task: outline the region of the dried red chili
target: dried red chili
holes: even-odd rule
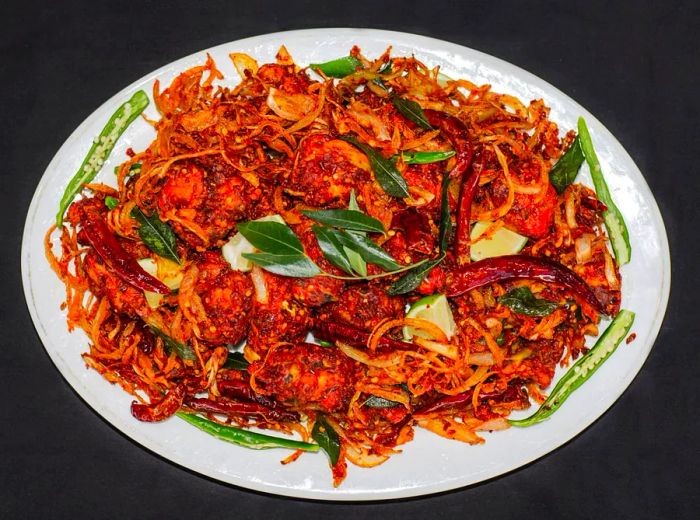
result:
[[[458,296],[471,290],[491,283],[525,279],[532,279],[564,286],[584,302],[590,305],[600,313],[606,314],[605,306],[581,277],[565,266],[550,259],[518,255],[505,256],[489,258],[463,266],[454,271],[448,281],[447,294],[450,297]]]
[[[170,294],[171,290],[162,282],[149,274],[142,269],[133,257],[126,252],[100,215],[93,211],[85,211],[85,217],[82,222],[84,235],[95,250],[114,273],[128,283],[142,290],[150,291],[162,294]]]

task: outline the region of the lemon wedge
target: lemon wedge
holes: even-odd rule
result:
[[[406,316],[408,318],[416,318],[425,320],[435,324],[444,332],[448,339],[455,335],[456,329],[456,324],[450,307],[447,298],[444,294],[435,294],[421,299],[412,304]],[[406,325],[403,329],[403,335],[406,340],[410,340],[414,335],[426,338],[432,338],[427,333]]]
[[[473,226],[470,236],[471,240],[470,255],[473,262],[487,258],[515,254],[522,250],[529,238],[503,227],[500,228],[488,238],[482,239],[478,238],[493,224],[491,222],[483,221],[479,221]]]

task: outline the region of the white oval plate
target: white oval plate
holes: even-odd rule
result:
[[[378,500],[423,495],[468,485],[502,474],[533,461],[567,442],[601,416],[629,385],[642,366],[654,342],[665,312],[670,288],[670,257],[664,226],[656,203],[639,169],[613,135],[580,105],[536,76],[503,61],[471,49],[435,39],[403,33],[363,29],[316,29],[264,35],[224,44],[173,62],[137,81],[104,103],[75,130],[52,160],[40,182],[29,209],[22,243],[22,271],[25,295],[36,328],[52,360],[69,383],[92,408],[135,441],[171,461],[221,481],[261,491],[304,498],[335,500]],[[377,468],[363,469],[350,465],[346,481],[334,490],[325,456],[312,454],[284,467],[279,461],[288,454],[279,450],[253,451],[218,441],[175,418],[158,424],[140,423],[129,414],[130,396],[85,366],[80,355],[88,346],[83,332],[68,333],[64,313],[58,309],[65,296],[64,288],[45,261],[42,239],[53,220],[62,191],[79,166],[91,142],[118,105],[140,87],[150,93],[155,78],[165,86],[180,72],[204,61],[208,51],[213,57],[231,85],[238,80],[227,53],[246,52],[262,63],[274,60],[278,47],[284,43],[298,64],[320,62],[347,54],[356,43],[368,57],[376,57],[392,44],[395,55],[413,55],[431,66],[440,65],[447,75],[491,84],[495,91],[513,94],[525,101],[542,97],[551,108],[551,117],[563,131],[576,127],[577,116],[585,115],[612,193],[628,224],[633,251],[631,263],[623,267],[623,307],[636,312],[636,341],[623,345],[550,420],[533,427],[486,434],[486,443],[477,447],[447,440],[418,429],[414,441],[403,447],[403,452]],[[147,123],[138,120],[124,133],[98,179],[114,183],[113,167],[124,160],[126,148],[144,149],[155,135]],[[158,117],[151,103],[146,114],[152,118]],[[587,174],[582,180],[590,185]]]

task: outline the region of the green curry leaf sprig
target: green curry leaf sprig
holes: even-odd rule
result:
[[[304,215],[320,224],[312,226],[312,231],[326,260],[349,276],[339,276],[322,270],[306,253],[301,242],[293,230],[285,224],[272,221],[252,221],[239,224],[238,230],[259,252],[242,254],[245,258],[266,270],[280,275],[304,278],[321,275],[335,278],[353,280],[367,280],[389,276],[413,269],[427,262],[426,260],[405,266],[400,264],[387,252],[368,237],[366,233],[385,233],[382,223],[360,211],[356,204],[351,203],[352,209],[336,209],[312,211],[304,211]],[[370,263],[382,268],[385,272],[371,275],[367,274],[366,264]]]

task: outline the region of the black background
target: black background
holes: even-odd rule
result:
[[[191,1],[118,3],[5,1],[0,9],[0,146],[2,275],[0,381],[0,517],[145,518],[178,517],[271,518],[294,517],[415,518],[699,518],[700,481],[698,371],[700,364],[697,264],[700,184],[697,171],[699,98],[698,86],[700,13],[697,2],[438,2],[388,2],[228,1],[202,3]],[[428,498],[373,504],[325,504],[266,496],[214,482],[171,464],[128,440],[83,403],[52,365],[31,324],[22,293],[19,260],[22,227],[31,196],[50,159],[73,129],[108,97],[155,68],[203,48],[249,36],[282,30],[326,26],[364,26],[418,33],[466,45],[512,62],[545,79],[584,105],[616,135],[642,170],[662,210],[671,244],[674,283],[667,315],[656,345],[639,376],[612,409],[576,439],[532,465],[480,485]]]

